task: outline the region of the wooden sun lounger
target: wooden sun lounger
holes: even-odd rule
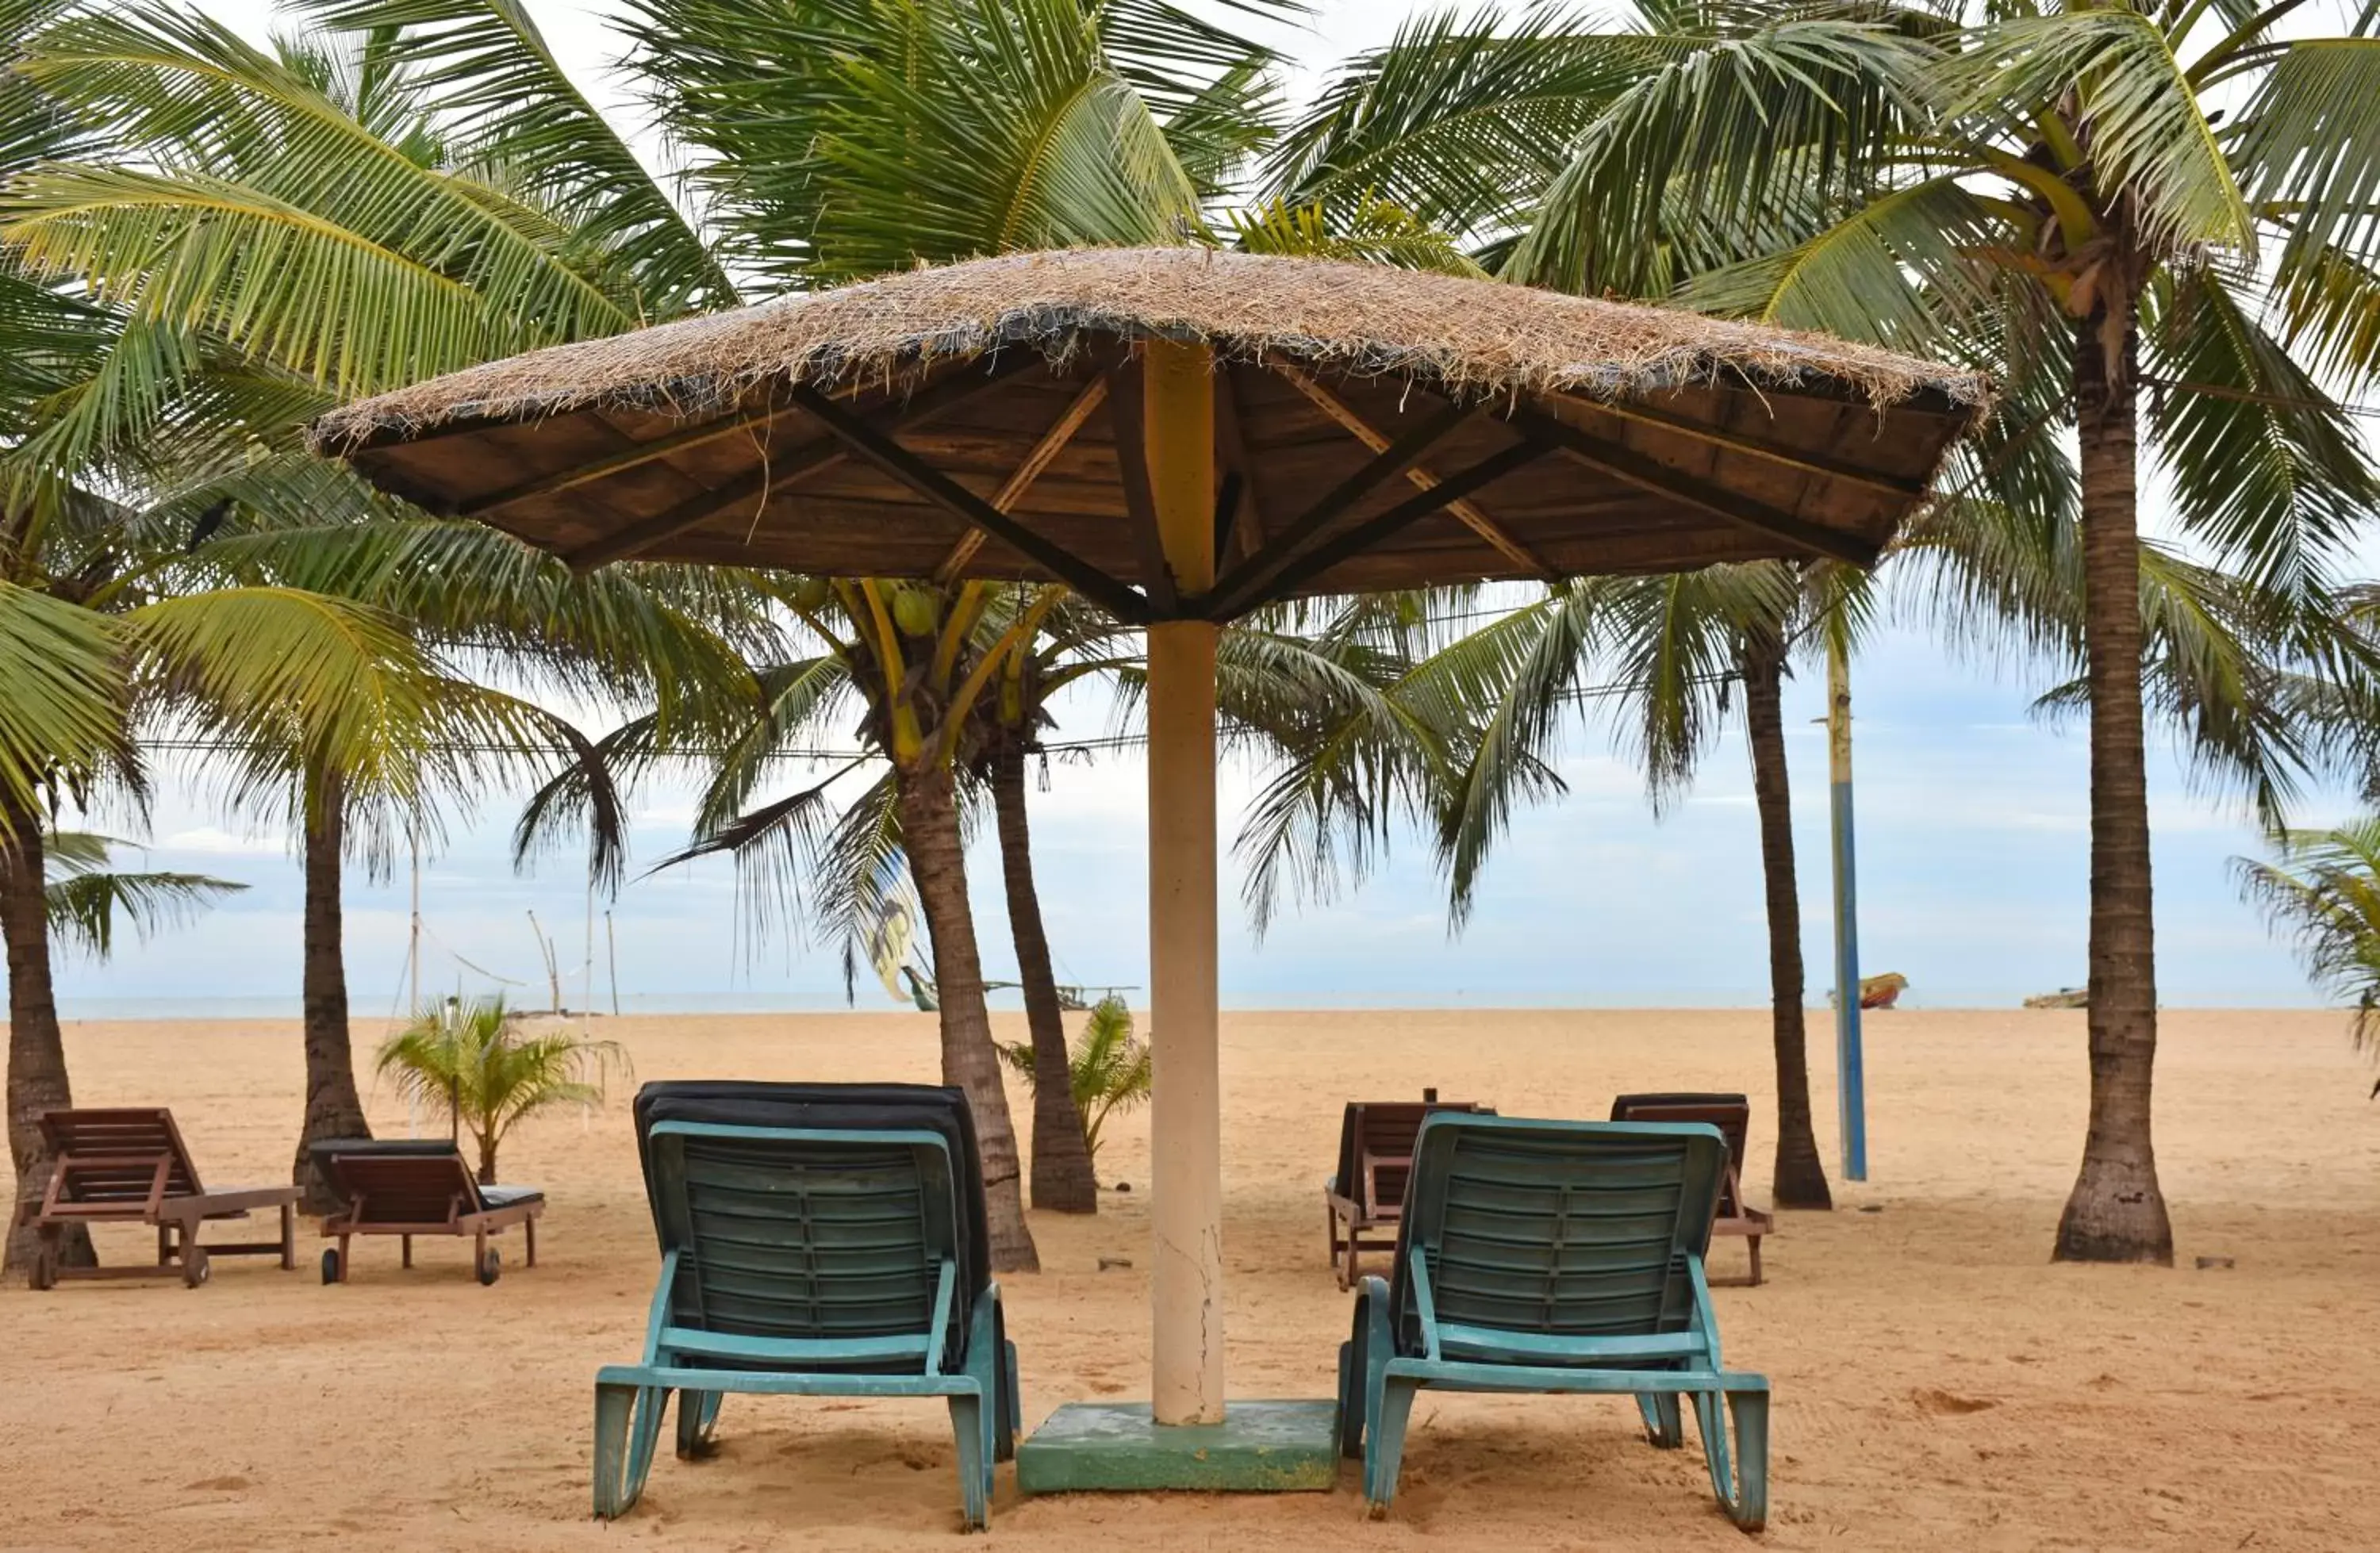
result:
[[[1360,1255],[1363,1251],[1392,1252],[1415,1136],[1424,1118],[1434,1111],[1483,1112],[1489,1109],[1471,1102],[1441,1102],[1431,1088],[1421,1101],[1349,1102],[1344,1110],[1336,1172],[1325,1182],[1328,1241],[1338,1285],[1343,1291],[1354,1286]]]
[[[1718,1129],[1725,1142],[1728,1159],[1711,1233],[1742,1236],[1747,1240],[1750,1261],[1749,1286],[1758,1287],[1763,1281],[1761,1249],[1763,1238],[1776,1231],[1772,1214],[1752,1207],[1744,1200],[1741,1181],[1742,1163],[1745,1155],[1750,1116],[1748,1100],[1742,1094],[1674,1092],[1620,1096],[1613,1100],[1610,1121],[1707,1124]]]
[[[30,1280],[33,1288],[46,1291],[65,1280],[152,1277],[176,1272],[191,1289],[208,1281],[213,1256],[278,1255],[284,1270],[294,1268],[294,1215],[299,1189],[293,1185],[210,1191],[203,1187],[169,1110],[164,1108],[60,1109],[42,1113],[38,1122],[55,1162],[43,1197],[26,1210],[26,1220],[42,1238]],[[61,1239],[68,1225],[128,1221],[153,1226],[157,1231],[156,1263],[92,1268],[63,1267]],[[246,1219],[251,1211],[278,1207],[281,1231],[275,1240],[200,1245],[199,1230],[203,1222]]]
[[[356,1236],[395,1235],[401,1238],[401,1266],[411,1268],[414,1236],[473,1237],[472,1268],[483,1286],[496,1282],[502,1262],[489,1237],[516,1224],[524,1233],[527,1267],[536,1267],[536,1222],[546,1207],[542,1192],[529,1187],[480,1186],[455,1144],[445,1140],[322,1140],[311,1149],[346,1206],[322,1222],[322,1234],[339,1241],[322,1254],[322,1282],[346,1283],[352,1269],[350,1241]]]

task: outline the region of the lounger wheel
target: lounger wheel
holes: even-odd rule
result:
[[[187,1244],[183,1253],[183,1269],[186,1287],[195,1289],[209,1281],[212,1272],[211,1258],[203,1248],[194,1244]]]
[[[497,1282],[501,1273],[500,1254],[496,1248],[489,1247],[476,1270],[478,1280],[483,1286],[492,1286]]]
[[[321,1280],[325,1285],[333,1285],[341,1281],[343,1270],[340,1255],[336,1247],[326,1247],[321,1256]]]

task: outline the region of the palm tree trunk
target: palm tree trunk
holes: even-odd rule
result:
[[[1002,853],[1003,880],[1034,1055],[1034,1129],[1030,1166],[1032,1205],[1045,1210],[1087,1214],[1098,1212],[1097,1183],[1072,1085],[1066,1035],[1030,855],[1025,748],[1005,740],[992,757],[990,778]]]
[[[899,770],[897,799],[904,843],[928,923],[935,958],[943,1082],[964,1089],[973,1113],[987,1197],[990,1259],[997,1271],[1038,1271],[1038,1254],[1024,1212],[1017,1147],[986,1009],[983,980],[967,890],[953,771],[945,765]]]
[[[310,1147],[318,1139],[370,1137],[354,1074],[347,992],[344,965],[342,895],[344,832],[343,788],[334,778],[323,777],[309,782],[304,844],[305,886],[302,958],[302,1006],[305,1066],[305,1104],[292,1179],[302,1189],[306,1211],[327,1214],[339,1207],[336,1192],[310,1158]]]
[[[2156,1035],[2150,830],[2147,811],[2141,669],[2143,641],[2137,529],[2137,333],[2129,322],[2112,357],[2096,313],[2078,324],[2075,379],[2080,445],[2086,668],[2090,701],[2091,821],[2088,1042],[2091,1082],[2090,1119],[2082,1165],[2058,1229],[2054,1256],[2058,1260],[2172,1262],[2171,1228],[2155,1172],[2152,1135],[2152,1083]]]
[[[52,981],[45,887],[45,860],[41,815],[9,803],[0,840],[0,932],[5,932],[8,978],[9,1037],[6,1086],[8,1143],[16,1174],[15,1202],[0,1270],[19,1275],[29,1268],[39,1240],[23,1223],[27,1206],[38,1203],[46,1189],[53,1161],[38,1130],[41,1112],[72,1104]],[[96,1262],[87,1231],[77,1225],[67,1231],[61,1249],[68,1265],[88,1266]]]
[[[1761,839],[1769,946],[1773,1040],[1778,1097],[1778,1134],[1772,1192],[1779,1207],[1831,1209],[1831,1195],[1815,1138],[1809,1090],[1804,1008],[1804,972],[1781,698],[1784,656],[1783,642],[1771,631],[1755,631],[1744,642],[1742,654],[1747,727]]]

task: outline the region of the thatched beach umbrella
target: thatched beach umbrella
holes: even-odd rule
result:
[[[1948,449],[1983,410],[1979,379],[1878,349],[1691,314],[1396,270],[1183,249],[1026,254],[956,264],[504,360],[351,406],[323,419],[317,439],[381,485],[437,512],[482,519],[585,568],[632,556],[856,576],[1058,580],[1148,631],[1152,1003],[1159,1041],[1154,1121],[1154,1416],[1162,1425],[1220,1421],[1224,1408],[1216,1015],[1215,646],[1217,625],[1281,598],[1489,579],[1682,570],[1720,561],[1826,557],[1866,565],[1924,496]]]

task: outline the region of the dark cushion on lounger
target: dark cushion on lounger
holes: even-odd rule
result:
[[[643,1086],[633,1106],[640,1153],[646,1166],[649,1195],[651,1190],[650,1136],[653,1124],[665,1121],[730,1125],[854,1131],[921,1130],[940,1134],[949,1149],[956,1177],[962,1286],[979,1294],[991,1281],[981,1167],[970,1108],[958,1087],[905,1084],[809,1084],[719,1080],[654,1082]]]
[[[309,1147],[310,1155],[318,1160],[325,1160],[335,1155],[397,1157],[420,1157],[460,1156],[460,1148],[450,1139],[333,1139],[318,1140]]]
[[[310,1154],[330,1172],[334,1185],[344,1190],[345,1182],[334,1161],[339,1159],[451,1159],[466,1188],[476,1195],[478,1207],[490,1208],[512,1207],[543,1198],[542,1189],[518,1185],[480,1185],[454,1140],[433,1139],[323,1139],[310,1145]]]

